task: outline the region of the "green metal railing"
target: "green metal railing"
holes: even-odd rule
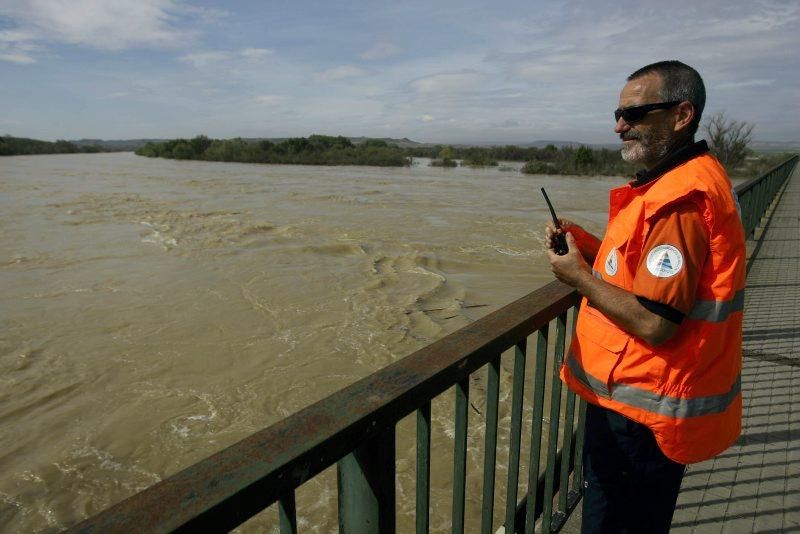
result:
[[[225,531],[233,528],[276,502],[281,533],[297,533],[295,489],[327,468],[337,465],[338,519],[341,533],[394,533],[396,526],[396,426],[403,418],[416,413],[416,533],[427,533],[430,526],[430,466],[436,452],[431,450],[432,401],[449,390],[454,390],[455,418],[453,453],[452,532],[464,532],[468,460],[468,423],[471,374],[488,370],[484,440],[481,533],[492,533],[497,526],[494,509],[501,357],[506,350],[513,349],[508,461],[502,524],[507,532],[532,533],[538,521],[542,532],[557,531],[582,497],[582,451],[585,404],[570,391],[564,391],[557,374],[569,339],[568,315],[576,312],[578,293],[559,282],[553,282],[475,322],[129,498],[72,528],[74,532]],[[748,237],[752,234],[797,162],[796,156],[763,175],[736,188]],[[518,495],[522,451],[527,448],[527,490]],[[533,382],[526,407],[524,391],[528,382]],[[546,398],[549,402],[549,422],[544,430]],[[531,427],[525,437],[527,447],[523,447],[523,426]],[[529,352],[528,341],[534,341],[535,350]],[[522,417],[527,407],[531,417]]]
[[[798,162],[798,156],[796,155],[776,166],[760,176],[740,185],[735,189],[739,198],[743,223],[747,238],[753,237],[756,228],[772,203],[776,198],[781,188]]]
[[[760,250],[762,243],[763,231],[760,236],[756,236],[756,230],[761,226],[761,222],[768,213],[771,206],[779,200],[782,189],[798,162],[798,156],[796,155],[777,165],[759,177],[748,181],[735,188],[739,202],[745,234],[748,239],[755,239],[755,246],[750,253],[747,265],[748,274]],[[769,217],[763,228],[764,232],[769,224]]]

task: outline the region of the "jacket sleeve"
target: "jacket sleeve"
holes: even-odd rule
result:
[[[709,236],[703,213],[703,207],[692,199],[688,199],[682,203],[674,206],[667,210],[652,223],[642,249],[642,253],[633,282],[633,292],[646,308],[676,323],[680,323],[693,307],[699,278],[709,253]]]

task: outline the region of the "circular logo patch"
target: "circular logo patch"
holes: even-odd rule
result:
[[[617,272],[618,268],[617,252],[616,248],[612,248],[609,253],[606,259],[605,264],[605,270],[607,274],[611,276],[615,276]]]
[[[681,253],[676,247],[669,245],[658,245],[651,250],[648,254],[646,264],[649,271],[652,275],[662,278],[667,278],[673,276],[679,272],[683,265],[683,259]]]

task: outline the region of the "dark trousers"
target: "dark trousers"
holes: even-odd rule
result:
[[[586,434],[584,450],[584,465],[585,493],[583,498],[582,533],[668,533],[685,466],[669,459],[660,450],[651,431],[647,427],[609,410],[589,404],[586,415]]]

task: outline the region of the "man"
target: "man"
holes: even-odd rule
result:
[[[571,222],[563,220],[569,252],[562,256],[554,254],[554,227],[546,228],[548,256],[556,278],[577,289],[583,297],[572,344],[561,370],[562,380],[588,402],[584,459],[586,485],[583,508],[583,532],[668,532],[686,464],[711,458],[730,446],[740,433],[741,409],[740,381],[743,292],[745,277],[745,243],[736,198],[724,169],[709,152],[705,141],[693,142],[705,102],[704,81],[694,69],[676,60],[651,64],[633,73],[621,91],[615,129],[622,141],[622,158],[643,167],[632,182],[611,191],[608,229],[602,241]]]

